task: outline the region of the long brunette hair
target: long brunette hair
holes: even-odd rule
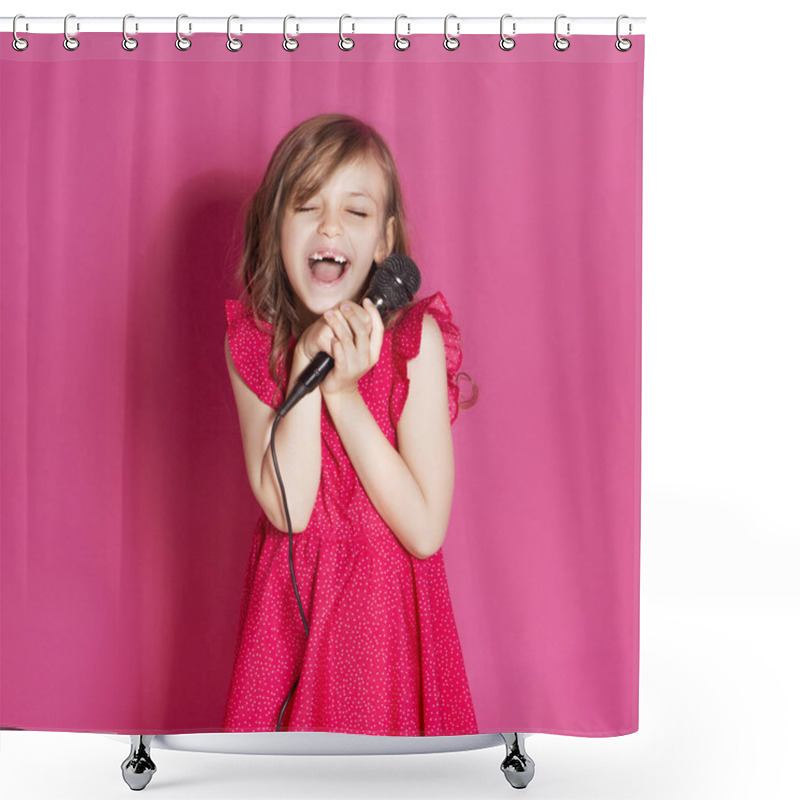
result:
[[[242,289],[241,302],[250,305],[257,325],[264,331],[263,320],[271,325],[273,339],[269,364],[270,375],[279,387],[286,374],[290,334],[297,339],[301,333],[299,316],[280,250],[280,224],[288,204],[301,205],[313,196],[340,167],[368,158],[373,158],[382,171],[385,181],[385,205],[383,210],[382,231],[390,217],[395,217],[395,239],[387,244],[391,252],[409,255],[409,238],[398,170],[390,150],[382,136],[371,126],[358,118],[340,113],[323,113],[303,121],[286,134],[273,152],[259,186],[249,201],[246,215],[243,249],[237,272]],[[402,308],[387,313],[383,324],[387,330],[395,325]],[[473,387],[473,398],[459,406],[466,409],[477,400],[477,387]],[[376,266],[374,262],[364,285],[368,287]]]

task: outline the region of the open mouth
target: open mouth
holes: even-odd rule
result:
[[[340,283],[349,266],[349,261],[327,257],[320,258],[310,257],[308,260],[308,264],[313,280],[317,283],[327,286],[334,286]]]

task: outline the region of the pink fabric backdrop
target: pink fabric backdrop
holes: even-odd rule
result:
[[[465,35],[458,50],[446,52],[440,35],[414,35],[408,52],[396,52],[391,35],[358,35],[352,52],[339,51],[337,34],[303,35],[298,52],[285,53],[279,35],[249,36],[241,53],[227,52],[224,34],[196,34],[190,51],[178,52],[174,34],[145,34],[136,52],[123,51],[119,34],[82,34],[78,51],[66,52],[61,35],[30,35],[26,53],[0,48],[2,166],[1,244],[2,532],[0,551],[0,726],[39,730],[173,733],[217,731],[230,676],[242,581],[258,506],[248,486],[236,411],[223,355],[224,299],[232,296],[243,209],[280,137],[296,123],[322,111],[343,111],[366,119],[384,135],[397,160],[411,225],[412,255],[424,275],[419,297],[442,290],[463,333],[464,368],[480,385],[480,400],[455,423],[456,486],[444,554],[453,605],[480,732],[542,732],[586,736],[618,736],[638,729],[640,474],[642,114],[644,36],[620,54],[612,36],[574,36],[567,52],[556,52],[550,35],[519,36],[515,50],[502,52],[496,35]]]

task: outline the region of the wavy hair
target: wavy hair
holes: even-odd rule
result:
[[[297,339],[301,335],[300,320],[282,258],[280,244],[280,224],[288,204],[301,205],[317,193],[338,168],[372,157],[380,168],[385,180],[385,201],[382,224],[383,232],[390,217],[395,217],[395,239],[387,243],[391,252],[410,255],[407,222],[397,168],[390,150],[382,136],[371,126],[358,118],[340,113],[323,113],[301,122],[285,135],[274,150],[258,188],[249,200],[246,213],[243,249],[237,272],[242,291],[240,297],[242,302],[250,305],[258,327],[265,330],[261,323],[264,319],[271,325],[273,340],[269,363],[270,375],[279,387],[288,372],[287,364],[290,335]],[[383,320],[387,331],[394,326],[402,309],[394,309]],[[364,294],[369,286],[377,264],[373,263],[364,285]],[[477,400],[477,388],[473,384],[473,396],[460,407],[467,408]]]

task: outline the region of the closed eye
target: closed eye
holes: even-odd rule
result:
[[[353,210],[350,210],[350,213],[359,216],[363,218],[369,215],[365,212],[361,212]],[[302,207],[295,209],[299,212],[310,210],[314,210],[314,207]]]

